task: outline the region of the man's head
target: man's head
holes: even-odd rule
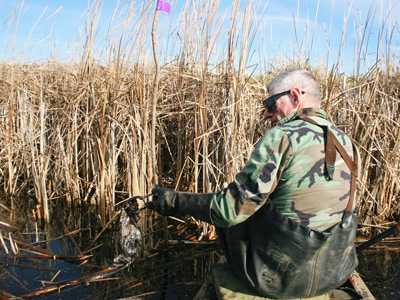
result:
[[[306,70],[298,68],[293,68],[285,71],[276,76],[270,83],[268,86],[269,97],[266,101],[266,110],[264,114],[265,118],[270,119],[273,126],[274,126],[282,119],[292,113],[300,109],[308,107],[315,108],[319,108],[321,103],[321,97],[319,85],[314,76]]]

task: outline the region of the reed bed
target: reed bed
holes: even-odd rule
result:
[[[116,202],[128,197],[148,194],[156,184],[191,192],[214,192],[224,187],[245,164],[258,140],[269,126],[262,118],[261,100],[265,97],[266,86],[270,79],[285,68],[297,66],[309,69],[321,82],[325,109],[334,123],[353,137],[361,152],[361,172],[358,203],[361,223],[369,226],[365,228],[386,227],[399,218],[400,202],[400,126],[399,73],[397,57],[387,57],[379,51],[376,64],[353,77],[346,77],[338,67],[329,68],[310,64],[309,57],[297,55],[278,64],[271,64],[257,77],[248,69],[250,48],[260,29],[260,25],[253,16],[262,2],[248,1],[240,10],[237,4],[221,15],[217,15],[218,1],[189,1],[179,14],[178,25],[158,29],[159,36],[169,32],[169,38],[160,40],[155,52],[162,64],[158,69],[148,51],[154,47],[150,35],[155,10],[150,5],[137,8],[124,4],[118,17],[110,22],[106,49],[102,53],[94,45],[96,22],[101,6],[95,0],[86,29],[87,35],[78,59],[62,63],[56,60],[28,64],[6,61],[0,62],[0,152],[0,182],[5,193],[10,196],[13,203],[32,197],[36,202],[36,217],[45,221],[49,218],[49,207],[54,199],[61,198],[74,203],[86,202],[96,205],[103,227],[113,217]],[[354,69],[360,70],[360,58],[354,61]],[[365,53],[361,42],[359,54]]]

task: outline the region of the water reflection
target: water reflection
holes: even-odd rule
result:
[[[141,255],[137,257],[130,267],[100,280],[92,275],[113,266],[113,260],[124,252],[120,244],[120,225],[118,216],[112,219],[107,230],[103,230],[94,207],[65,205],[64,201],[53,201],[50,224],[39,228],[33,219],[32,205],[30,201],[18,201],[19,205],[14,204],[12,211],[7,208],[12,206],[6,200],[0,208],[1,231],[5,245],[0,247],[0,296],[5,298],[37,295],[45,299],[121,299],[133,296],[144,299],[192,299],[210,272],[211,267],[221,256],[218,241],[190,242],[201,235],[201,229],[196,225],[186,222],[168,219],[170,242],[168,248],[164,247],[164,230],[162,218],[155,218],[150,211],[142,210],[134,225],[140,228],[142,238]],[[378,247],[363,251],[359,254],[359,265],[358,270],[365,282],[377,299],[382,300],[400,299],[400,255],[398,241],[390,243],[380,243]]]
[[[362,251],[359,255],[359,263],[358,270],[367,285],[377,300],[400,300],[400,243],[398,242],[387,242],[381,243],[376,247],[369,250]]]
[[[169,220],[170,245],[165,249],[162,222],[148,211],[142,211],[138,222],[143,238],[141,254],[129,268],[98,281],[88,283],[86,278],[113,265],[113,260],[123,252],[119,244],[120,236],[118,218],[114,218],[107,230],[103,231],[92,206],[66,206],[63,201],[58,202],[54,201],[51,207],[52,211],[50,223],[40,229],[33,220],[30,205],[15,207],[11,221],[9,211],[1,207],[1,221],[16,227],[1,227],[6,247],[1,247],[0,254],[0,296],[4,297],[37,295],[47,299],[118,299],[135,296],[147,299],[192,299],[202,283],[208,275],[211,266],[220,256],[218,243],[214,241],[197,243],[179,242],[178,239],[200,236],[199,227],[185,223],[183,231],[181,222]],[[13,252],[14,243],[18,249]],[[10,204],[5,202],[5,207]]]

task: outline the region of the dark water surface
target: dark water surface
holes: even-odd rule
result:
[[[21,297],[28,299],[35,291],[38,298],[46,299],[120,299],[132,297],[143,299],[192,299],[210,272],[211,267],[221,256],[218,242],[210,241],[190,242],[201,236],[202,229],[194,224],[184,223],[172,219],[168,220],[170,241],[168,247],[165,243],[163,222],[160,218],[156,218],[148,212],[142,211],[139,223],[143,235],[142,254],[129,268],[111,276],[105,281],[87,283],[84,278],[114,265],[112,260],[122,252],[119,243],[119,225],[118,218],[111,222],[109,228],[103,231],[95,212],[95,208],[82,206],[78,207],[67,206],[61,202],[52,202],[51,223],[40,228],[33,220],[33,214],[29,205],[13,205],[13,221],[9,219],[11,205],[9,201],[3,201],[4,206],[0,206],[0,221],[15,227],[10,227],[0,224],[0,229],[9,254],[6,254],[4,246],[0,244],[0,298]],[[400,300],[400,244],[395,242],[389,243],[379,243],[380,248],[373,248],[360,253],[358,271],[377,300]],[[25,243],[17,243],[19,251],[14,255],[9,238]]]
[[[400,244],[397,238],[392,242],[381,242],[371,249],[363,251],[358,255],[359,259],[359,265],[357,269],[366,284],[377,300],[400,300]],[[394,236],[400,237],[398,233]]]
[[[29,298],[34,293],[41,298],[48,299],[118,299],[130,297],[137,297],[145,299],[192,299],[209,273],[211,267],[221,255],[217,241],[203,241],[195,243],[190,240],[202,235],[197,225],[173,220],[168,220],[170,241],[168,245],[165,244],[162,218],[157,218],[149,211],[142,211],[138,223],[142,232],[142,252],[139,258],[128,268],[101,281],[87,283],[86,277],[113,266],[115,258],[122,253],[119,243],[119,216],[113,220],[107,230],[103,230],[95,213],[95,208],[82,206],[78,207],[66,206],[62,203],[53,202],[50,224],[41,227],[34,223],[32,209],[25,205],[21,207],[14,205],[12,222],[10,219],[10,202],[5,202],[0,208],[0,221],[11,226],[0,225],[1,232],[8,251],[0,243],[0,298],[20,297]],[[16,243],[19,251],[13,250],[9,237]]]

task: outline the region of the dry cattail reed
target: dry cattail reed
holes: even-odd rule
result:
[[[313,37],[308,45],[309,49],[302,55],[300,47],[304,42],[296,29],[296,51],[291,58],[271,61],[263,75],[251,76],[250,61],[252,45],[262,27],[254,16],[260,1],[248,1],[240,6],[238,0],[222,13],[218,12],[219,1],[186,1],[181,12],[173,14],[177,21],[160,27],[158,45],[159,62],[154,63],[151,54],[152,43],[150,35],[155,8],[149,3],[137,8],[127,2],[115,11],[109,24],[106,45],[101,51],[96,48],[96,31],[101,10],[99,2],[95,1],[88,14],[83,51],[77,54],[80,60],[67,63],[50,61],[43,64],[27,64],[4,62],[0,65],[1,80],[0,91],[0,116],[2,120],[0,140],[2,150],[0,180],[4,190],[11,194],[34,196],[40,204],[37,216],[48,219],[47,205],[53,198],[60,197],[74,202],[87,201],[98,206],[98,213],[104,227],[112,218],[115,202],[124,197],[147,194],[156,184],[193,192],[212,192],[222,189],[246,163],[256,143],[268,126],[262,119],[260,104],[269,80],[284,68],[299,66],[310,69],[322,84],[323,107],[329,114],[332,121],[354,138],[361,151],[361,170],[359,200],[361,223],[384,224],[397,218],[400,204],[400,146],[398,61],[380,52],[375,64],[369,67],[360,63],[367,61],[366,41],[369,30],[368,24],[355,24],[354,34],[357,53],[353,66],[356,76],[348,77],[343,74],[343,56],[350,41],[346,40],[350,10],[346,14],[337,62],[331,67],[310,64]],[[167,24],[171,16],[161,15],[159,21]],[[331,56],[332,50],[328,39],[328,51]]]

